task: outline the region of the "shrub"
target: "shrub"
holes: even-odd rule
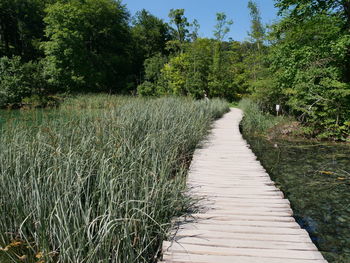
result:
[[[262,135],[266,134],[269,130],[277,125],[280,126],[292,122],[292,120],[287,117],[283,116],[275,116],[267,112],[264,112],[260,106],[255,102],[249,99],[245,98],[240,101],[238,105],[244,112],[244,116],[241,125],[244,133],[248,133],[253,134],[253,133]]]
[[[148,81],[146,81],[137,87],[137,93],[141,96],[153,96],[157,95],[156,88],[156,84],[152,83]]]
[[[249,133],[263,133],[267,131],[267,130],[275,125],[274,117],[275,119],[275,117],[268,113],[263,113],[259,105],[251,100],[247,99],[242,99],[239,103],[238,107],[241,108],[244,112],[244,117],[242,123],[242,127],[244,132]]]
[[[4,107],[8,105],[20,104],[23,98],[29,97],[33,95],[42,95],[46,91],[47,87],[47,83],[44,77],[43,72],[44,72],[42,62],[34,62],[22,63],[20,57],[17,56],[12,58],[4,57],[0,58],[0,107]]]
[[[5,57],[0,58],[0,106],[2,107],[10,103],[19,103],[23,97],[30,95],[31,89],[28,72],[27,73],[28,67],[24,66],[21,62],[20,57],[13,57],[12,59]]]

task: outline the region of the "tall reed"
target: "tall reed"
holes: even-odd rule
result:
[[[213,119],[222,115],[228,109],[225,101],[213,100],[209,102],[175,98],[147,99],[101,95],[99,96],[84,96],[69,100],[58,109],[37,121],[6,123],[0,132],[0,245],[2,249],[0,256],[0,262],[21,262],[25,257],[27,262],[95,263],[100,262],[153,262],[162,241],[166,236],[171,218],[185,213],[191,207],[191,201],[184,195],[186,174],[191,156],[195,148],[207,133]]]
[[[241,123],[242,128],[244,133],[248,133],[250,134],[254,133],[259,134],[264,134],[268,132],[272,128],[277,125],[290,122],[291,120],[284,116],[275,116],[267,112],[263,112],[257,103],[249,99],[245,98],[239,102],[238,107],[244,111],[244,117]]]

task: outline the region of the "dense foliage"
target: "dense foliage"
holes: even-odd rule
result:
[[[88,0],[84,1],[76,0],[65,2],[60,1],[47,7],[44,21],[46,25],[45,34],[48,40],[43,43],[43,47],[45,52],[52,83],[66,90],[70,89],[87,92],[96,90],[100,91],[121,90],[126,86],[126,80],[124,76],[128,74],[130,70],[130,63],[129,46],[130,38],[128,24],[128,14],[124,7],[119,3],[111,0]]]
[[[212,97],[221,97],[233,102],[248,94],[266,111],[273,113],[276,104],[281,104],[284,112],[295,117],[306,126],[304,130],[307,135],[322,138],[348,139],[350,132],[350,0],[335,1],[307,0],[275,0],[275,5],[279,9],[280,21],[266,27],[262,22],[259,6],[252,0],[247,5],[251,18],[251,28],[248,41],[240,42],[228,38],[232,21],[223,13],[217,13],[212,38],[198,38],[200,26],[196,20],[189,21],[183,8],[169,10],[169,24],[151,14],[146,10],[140,10],[132,18],[123,2],[115,0],[74,0],[70,1],[56,0],[2,0],[0,4],[0,54],[2,58],[0,84],[0,107],[19,106],[33,97],[41,97],[61,93],[107,92],[111,93],[136,94],[143,96],[183,95],[195,98]],[[29,78],[30,72],[36,73],[34,78]]]
[[[56,110],[43,111],[13,112],[23,115],[6,119],[0,128],[0,262],[23,262],[23,257],[28,262],[84,262],[88,263],[105,262],[123,263],[130,262],[152,262],[160,249],[161,241],[166,237],[172,217],[183,215],[190,206],[190,200],[184,194],[187,170],[192,153],[200,140],[206,135],[212,120],[221,116],[228,108],[227,102],[219,100],[203,101],[175,98],[149,99],[101,95],[99,96],[85,96],[67,100]]]
[[[256,85],[254,94],[256,99],[268,110],[273,108],[274,104],[282,104],[285,110],[296,117],[308,127],[305,131],[310,135],[321,138],[330,137],[344,140],[349,137],[350,131],[350,50],[349,1],[301,1],[277,0],[276,4],[283,16],[280,22],[272,26],[268,37],[271,44],[268,48],[268,52],[264,57],[264,68],[259,81],[266,85]]]

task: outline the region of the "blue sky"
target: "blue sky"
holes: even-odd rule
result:
[[[250,28],[250,21],[249,12],[247,8],[248,0],[123,0],[122,3],[125,3],[132,16],[138,11],[144,8],[158,17],[163,19],[168,22],[168,13],[171,8],[185,8],[185,14],[190,21],[196,18],[201,26],[200,31],[200,37],[212,37],[215,23],[216,12],[225,12],[227,16],[234,21],[230,32],[227,37],[231,37],[235,40],[241,41],[247,39],[247,32]],[[277,11],[274,7],[274,0],[256,0],[261,11],[262,19],[265,24],[273,22],[277,19]]]

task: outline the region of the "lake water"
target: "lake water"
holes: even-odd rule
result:
[[[296,141],[277,140],[271,141],[261,137],[245,135],[244,136],[257,156],[276,184],[285,194],[286,198],[290,200],[295,217],[299,224],[308,231],[312,239],[329,262],[344,263],[350,263],[350,144],[344,144],[311,142],[306,140]]]

